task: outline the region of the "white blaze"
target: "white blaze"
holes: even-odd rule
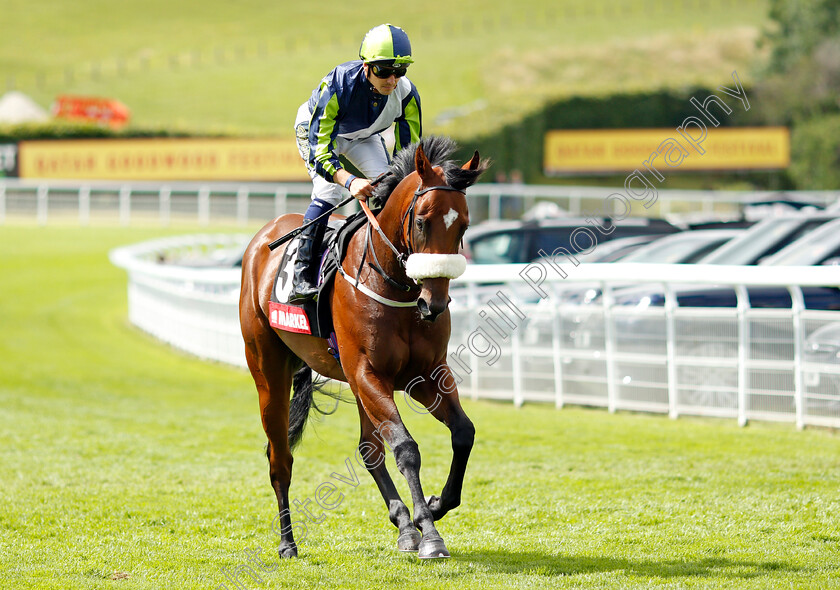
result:
[[[458,217],[458,212],[451,208],[448,213],[443,216],[443,218],[446,228],[449,229],[454,222]]]

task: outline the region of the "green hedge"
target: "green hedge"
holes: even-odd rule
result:
[[[29,123],[13,125],[0,125],[0,142],[14,142],[26,140],[69,139],[122,138],[177,137],[189,137],[188,133],[166,129],[145,129],[129,128],[117,131],[105,126],[56,121],[41,123]]]
[[[806,190],[831,190],[840,188],[840,113],[813,119],[799,124],[793,129],[791,141],[792,163],[790,169],[790,175],[798,188]]]

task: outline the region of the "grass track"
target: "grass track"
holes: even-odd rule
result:
[[[507,404],[465,403],[479,431],[461,507],[443,519],[439,527],[454,557],[443,563],[423,563],[394,551],[396,537],[372,480],[356,468],[359,486],[340,486],[345,499],[319,523],[309,526],[300,559],[277,564],[270,524],[273,507],[253,386],[247,373],[182,356],[127,325],[124,272],[109,265],[106,253],[115,246],[182,231],[174,230],[0,226],[0,422],[0,573],[3,588],[217,588],[226,582],[221,570],[245,564],[244,549],[259,549],[273,570],[249,588],[509,588],[724,587],[729,588],[840,587],[840,437],[822,429],[797,432],[789,425],[755,424],[742,430],[730,421],[681,419],[532,405],[517,411]],[[343,405],[337,414],[311,426],[296,457],[292,497],[305,500],[334,472],[342,472],[355,449],[358,428],[355,408]],[[433,419],[402,411],[423,452],[426,493],[439,492],[449,459],[447,434]]]

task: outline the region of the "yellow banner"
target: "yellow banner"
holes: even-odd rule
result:
[[[663,175],[674,171],[780,169],[790,164],[790,146],[789,129],[782,127],[758,127],[722,128],[704,127],[696,123],[689,123],[684,127],[655,129],[547,131],[544,144],[544,167],[546,175],[628,172],[638,169],[644,172],[647,166],[653,167]]]
[[[166,139],[27,141],[19,143],[19,174],[21,178],[86,179],[108,180],[209,180],[278,181],[293,181],[310,180],[304,164],[299,155],[294,138],[284,139]]]

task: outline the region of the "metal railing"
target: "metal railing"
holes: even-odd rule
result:
[[[10,179],[0,179],[0,224],[11,218],[33,220],[42,226],[56,218],[64,220],[75,217],[82,227],[101,220],[110,224],[117,222],[125,227],[139,221],[167,226],[174,222],[187,223],[209,226],[213,223],[235,223],[244,226],[253,221],[266,221],[286,212],[304,210],[310,199],[311,183],[174,183],[124,182],[33,181]]]
[[[310,183],[223,183],[95,182],[0,179],[0,225],[10,218],[32,220],[44,226],[53,218],[67,219],[76,217],[82,227],[101,220],[126,226],[139,221],[167,226],[173,222],[194,223],[202,227],[217,223],[247,225],[253,222],[264,222],[286,212],[303,212],[310,201],[311,187]],[[604,202],[621,188],[510,184],[478,184],[468,189],[468,203],[473,224],[488,219],[518,218],[541,200],[555,203],[571,215],[603,214]],[[780,196],[772,192],[677,190],[659,190],[656,204],[644,213],[664,217],[673,215],[736,216],[743,205],[766,199],[771,200]],[[836,202],[840,197],[840,191],[785,192],[784,198],[825,205]]]
[[[811,339],[821,328],[840,321],[840,312],[805,309],[802,287],[840,285],[835,268],[799,267],[774,268],[676,265],[592,264],[569,269],[566,278],[548,271],[535,289],[532,265],[473,265],[452,285],[452,332],[448,360],[464,397],[511,400],[517,406],[527,402],[603,406],[612,411],[623,410],[730,417],[743,424],[752,419],[790,421],[801,427],[808,425],[840,427],[840,358],[818,354]],[[191,236],[150,242],[113,250],[110,260],[128,271],[129,312],[132,323],[174,346],[207,359],[245,366],[238,316],[239,268],[198,268],[184,264],[183,260],[203,259],[243,248],[248,237]],[[735,307],[696,308],[680,307],[674,292],[687,286],[729,285],[738,299]],[[664,291],[664,305],[621,306],[613,302],[616,290],[641,278]],[[750,308],[748,287],[776,285],[790,294],[790,307],[777,309]],[[572,298],[590,290],[600,297]]]

